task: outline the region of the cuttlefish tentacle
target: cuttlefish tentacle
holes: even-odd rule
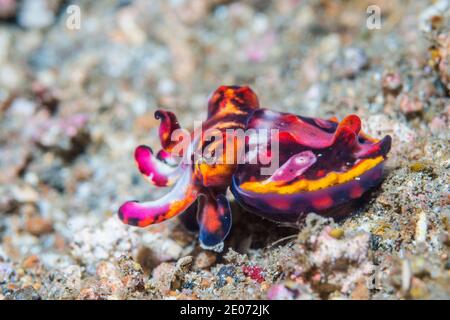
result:
[[[184,171],[180,178],[174,186],[172,190],[164,196],[158,200],[140,203],[136,201],[129,201],[123,204],[119,209],[119,216],[122,221],[127,224],[145,227],[151,224],[158,223],[173,217],[185,211],[196,199],[198,194],[198,190],[191,182],[192,171],[187,165]]]

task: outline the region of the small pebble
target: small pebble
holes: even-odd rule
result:
[[[38,216],[34,216],[27,219],[25,229],[30,233],[35,236],[39,236],[53,232],[53,223],[51,220],[47,219]]]
[[[213,265],[216,261],[216,254],[210,251],[202,251],[196,256],[194,266],[197,269],[204,269],[208,268]]]

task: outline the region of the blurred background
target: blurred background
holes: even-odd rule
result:
[[[226,297],[269,298],[400,298],[449,297],[448,254],[448,121],[450,109],[449,94],[449,1],[283,0],[279,1],[181,0],[122,1],[0,0],[0,298],[163,298],[169,296],[189,298],[222,298]],[[355,250],[371,251],[371,260],[362,262],[338,275],[331,269],[326,286],[320,286],[311,279],[295,280],[306,270],[320,265],[313,252],[301,259],[287,245],[274,251],[264,246],[281,238],[267,228],[276,228],[255,218],[236,218],[235,229],[246,232],[230,238],[228,246],[234,250],[228,260],[198,248],[195,235],[188,234],[174,221],[142,230],[123,226],[114,214],[124,200],[157,198],[166,192],[146,184],[135,167],[132,150],[141,143],[159,150],[154,110],[161,108],[175,111],[183,127],[192,128],[195,120],[205,119],[207,99],[212,91],[222,84],[250,85],[258,95],[262,106],[308,116],[341,118],[350,113],[357,113],[363,120],[365,131],[379,138],[389,133],[393,138],[389,178],[359,216],[331,226],[348,234],[361,230],[369,234]],[[179,261],[185,256],[191,257],[192,268],[178,284],[166,274],[182,271]],[[375,276],[377,267],[388,271],[371,288],[368,284]],[[404,270],[404,251],[424,261],[408,261]],[[238,267],[243,263],[262,266],[257,271]],[[414,266],[421,263],[421,274],[433,275],[423,278],[415,275]],[[409,271],[409,283],[402,283],[398,275]],[[245,219],[255,219],[256,230],[249,230]],[[236,252],[247,254],[248,260],[238,260]],[[278,270],[281,259],[288,269]],[[215,291],[209,289],[208,281],[216,284]],[[263,281],[254,274],[264,274]]]

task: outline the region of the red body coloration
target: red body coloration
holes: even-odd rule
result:
[[[361,133],[361,120],[355,115],[351,115],[339,122],[334,118],[329,120],[304,117],[260,108],[256,94],[249,87],[222,86],[213,93],[208,102],[208,118],[202,125],[201,132],[193,132],[190,147],[184,151],[176,149],[182,141],[172,138],[180,126],[173,112],[157,110],[155,117],[162,120],[159,132],[162,148],[155,157],[150,147],[140,146],[135,150],[135,160],[140,171],[148,181],[157,186],[175,185],[167,195],[158,200],[141,203],[134,201],[127,202],[120,207],[119,216],[125,223],[142,227],[161,222],[184,212],[182,219],[192,227],[198,224],[200,241],[203,247],[221,251],[224,240],[230,231],[232,218],[229,203],[225,195],[228,187],[240,205],[257,214],[275,221],[296,221],[312,211],[324,214],[329,210],[356,198],[381,182],[384,162],[389,151],[391,140],[388,136],[379,141]],[[251,133],[243,139],[234,138],[227,140],[224,134],[230,129],[240,129]],[[269,175],[264,175],[261,170],[271,165],[261,159],[273,161],[278,156],[279,166]],[[276,130],[277,134],[261,140],[254,135],[259,129]],[[211,151],[216,159],[212,163],[201,157],[196,159],[195,154],[204,154]],[[204,133],[213,128],[221,139],[211,139]],[[237,165],[238,150],[243,150],[246,162]],[[243,271],[255,276],[259,274],[254,266]],[[221,153],[216,150],[221,143],[223,149]],[[271,150],[274,145],[279,145],[278,150]],[[177,163],[176,156],[181,156]]]

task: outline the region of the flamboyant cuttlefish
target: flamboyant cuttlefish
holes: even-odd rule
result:
[[[119,208],[119,217],[124,223],[142,227],[161,222],[185,212],[185,220],[197,219],[200,243],[206,249],[221,250],[223,243],[231,228],[232,218],[230,206],[226,194],[228,187],[241,206],[254,213],[274,221],[297,221],[310,212],[324,214],[329,210],[358,198],[369,189],[381,183],[384,164],[391,145],[391,137],[387,136],[380,140],[374,139],[361,132],[361,121],[357,115],[349,115],[340,122],[335,118],[328,120],[304,117],[260,108],[257,96],[249,87],[221,86],[209,98],[207,119],[189,135],[179,135],[180,126],[173,112],[157,110],[154,117],[161,120],[159,131],[162,148],[155,157],[150,147],[144,146],[137,147],[134,155],[138,168],[147,180],[157,186],[174,186],[170,192],[158,200],[146,202],[128,201]],[[243,140],[231,133],[239,131],[244,133]],[[275,157],[277,166],[270,171],[262,170],[272,168]],[[204,132],[214,132],[213,138]]]

